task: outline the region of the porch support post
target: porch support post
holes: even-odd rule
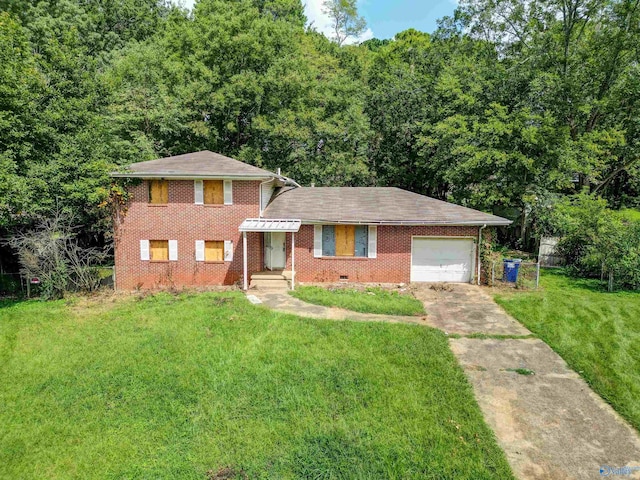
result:
[[[291,283],[291,290],[295,290],[295,231],[291,233],[292,236],[291,245],[291,266],[292,270]]]
[[[248,290],[248,280],[247,275],[248,277],[247,256],[247,233],[243,231],[243,288],[245,291]]]

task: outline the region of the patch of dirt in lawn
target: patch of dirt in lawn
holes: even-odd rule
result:
[[[365,292],[373,288],[391,292],[395,292],[402,295],[409,295],[415,297],[416,285],[401,283],[369,283],[347,282],[319,283],[315,282],[305,282],[298,285],[320,287],[330,291],[343,290],[348,290],[361,292]]]
[[[218,292],[239,291],[238,287],[234,286],[210,286],[212,287],[192,288],[179,288],[149,289],[134,291],[115,291],[106,288],[90,293],[69,293],[65,295],[64,300],[65,304],[79,319],[109,310],[117,304],[121,305],[127,302],[134,302],[141,301],[154,296],[159,293],[166,293],[175,296],[187,294],[195,294],[207,292]],[[214,299],[214,305],[222,305],[228,299]]]
[[[249,479],[247,475],[242,469],[238,469],[233,467],[222,467],[216,471],[212,469],[207,472],[207,480],[236,480],[240,479],[242,480]]]

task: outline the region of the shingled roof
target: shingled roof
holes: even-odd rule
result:
[[[264,211],[264,218],[294,218],[309,222],[392,224],[426,225],[509,225],[511,221],[500,217],[396,188],[389,187],[301,187],[284,189],[277,193]]]
[[[114,172],[110,175],[117,177],[160,178],[191,178],[214,177],[223,177],[255,179],[261,179],[275,177],[274,173],[256,167],[211,151],[202,151],[131,164],[128,169],[120,172]]]

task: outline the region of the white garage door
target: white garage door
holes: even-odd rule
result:
[[[411,281],[418,282],[458,282],[465,283],[470,281],[472,277],[474,244],[472,239],[423,238],[415,237],[412,241]]]

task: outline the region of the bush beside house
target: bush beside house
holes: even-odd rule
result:
[[[610,280],[610,288],[640,289],[640,222],[636,217],[625,212],[617,212],[609,209],[606,200],[583,193],[558,202],[543,222],[545,233],[555,234],[560,237],[557,247],[557,253],[564,258],[570,271],[578,275],[588,277],[600,277]]]

